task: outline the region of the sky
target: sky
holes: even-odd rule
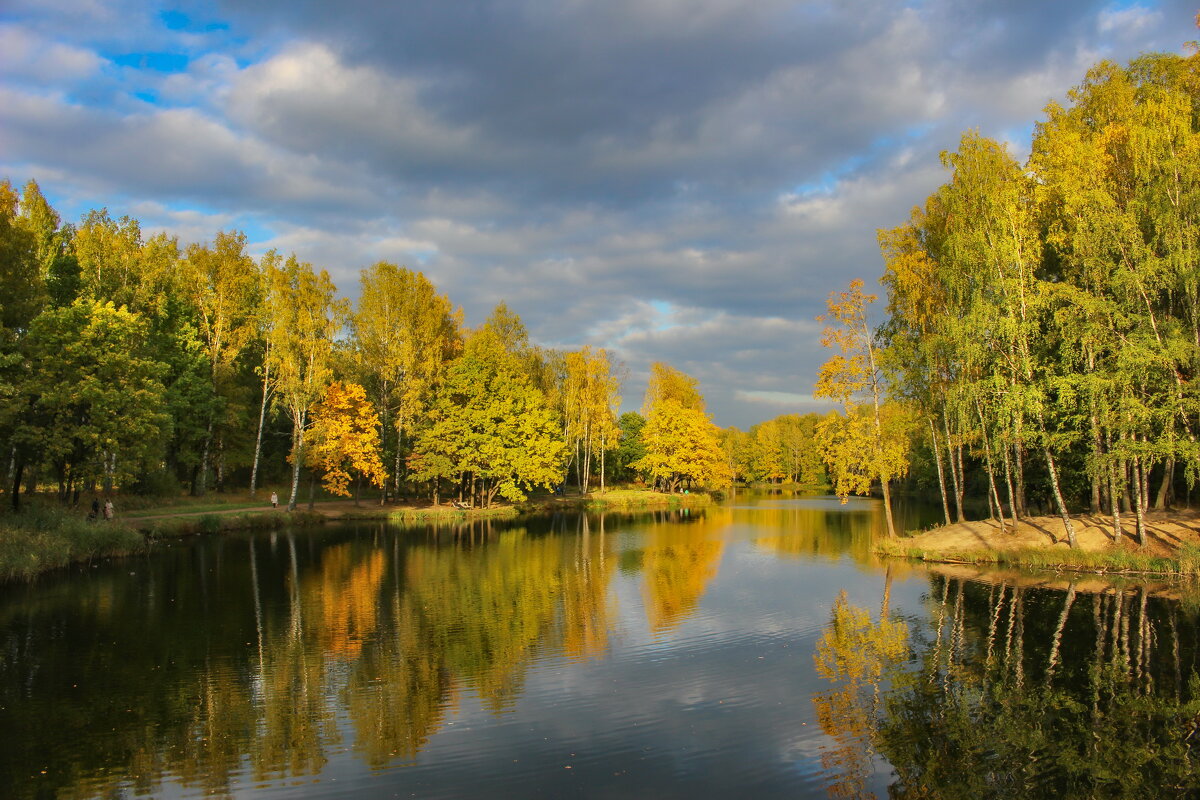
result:
[[[344,296],[357,297],[359,271],[382,259],[423,271],[477,326],[500,300],[522,316],[535,343],[554,348],[605,347],[625,366],[624,408],[639,407],[650,362],[665,361],[697,378],[716,424],[743,427],[785,413],[825,410],[811,395],[823,352],[818,321],[828,295],[858,277],[874,288],[883,270],[875,230],[898,225],[947,177],[938,159],[969,128],[1006,142],[1023,159],[1034,123],[1102,58],[1124,62],[1147,50],[1183,53],[1198,8],[1186,2],[859,0],[844,2],[765,0],[369,0],[152,3],[121,0],[9,0],[0,6],[0,175],[19,185],[33,177],[67,222],[99,206],[141,220],[144,232],[168,231],[185,243],[210,241],[218,230],[244,230],[256,255],[273,247],[328,270]]]

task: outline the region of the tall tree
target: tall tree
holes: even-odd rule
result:
[[[23,347],[28,366],[27,377],[21,382],[18,403],[23,415],[16,434],[17,450],[16,484],[29,458],[47,459],[58,477],[61,497],[66,500],[71,491],[101,479],[108,485],[132,478],[143,460],[158,456],[168,421],[164,408],[163,365],[147,350],[145,321],[129,311],[93,301],[80,301],[66,308],[48,310],[33,321]],[[13,492],[13,504],[18,503],[18,492]]]
[[[401,469],[406,433],[419,423],[427,410],[432,392],[444,373],[447,363],[461,349],[460,321],[462,316],[423,274],[386,262],[379,262],[361,273],[360,299],[352,321],[357,350],[365,373],[370,376],[381,417],[382,438],[386,445],[388,427],[397,431],[393,457],[394,489],[398,494],[402,479]]]
[[[261,283],[258,276],[258,267],[246,251],[246,238],[244,232],[218,232],[212,245],[193,244],[187,248],[186,256],[181,264],[187,296],[195,308],[198,332],[208,365],[211,399],[207,409],[206,430],[198,480],[193,492],[203,495],[206,491],[215,428],[230,398],[234,362],[257,332],[257,309],[261,299]]]
[[[823,346],[837,349],[835,353],[820,369],[814,395],[834,400],[842,406],[844,415],[832,419],[824,429],[827,438],[843,442],[849,441],[861,446],[831,450],[829,454],[840,456],[829,465],[835,473],[862,475],[867,481],[878,480],[881,485],[889,537],[896,534],[891,502],[890,482],[907,472],[907,454],[895,426],[884,426],[882,409],[885,389],[873,334],[867,319],[867,306],[877,298],[862,293],[862,280],[853,280],[846,291],[832,293],[827,302],[828,313],[817,319],[827,323],[822,341]],[[870,429],[864,435],[856,419],[855,410],[861,404],[868,406]],[[843,482],[835,483],[844,502],[849,491],[862,491],[862,483]],[[841,427],[836,434],[831,427]]]
[[[616,408],[619,404],[618,385],[605,350],[585,347],[579,351],[567,353],[565,357],[566,375],[564,397],[566,436],[567,442],[574,450],[580,493],[587,494],[594,455],[603,459],[606,452],[616,446],[619,434],[616,424]],[[603,489],[603,463],[600,472]]]
[[[561,423],[524,371],[521,360],[506,349],[505,343],[488,324],[467,338],[463,354],[450,365],[444,383],[439,387],[430,415],[432,423],[418,434],[412,461],[417,478],[437,481],[444,477],[465,478],[478,487],[483,505],[489,505],[497,494],[513,501],[523,500],[534,485],[550,488],[562,480],[565,445],[561,438]]]
[[[349,310],[345,301],[335,298],[336,289],[325,270],[315,273],[311,265],[298,261],[293,254],[280,266],[268,264],[269,294],[273,308],[271,329],[267,332],[272,370],[277,377],[276,401],[283,409],[292,423],[292,484],[288,504],[289,512],[296,507],[300,470],[307,441],[309,408],[320,396],[332,374],[331,358],[335,336],[343,325]]]
[[[646,455],[630,466],[648,474],[670,492],[674,492],[685,482],[714,487],[728,486],[733,478],[717,429],[703,410],[704,403],[695,379],[663,363],[655,363],[652,368],[644,405],[648,410],[648,416],[640,434]]]

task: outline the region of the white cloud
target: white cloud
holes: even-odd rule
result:
[[[89,77],[99,69],[102,61],[94,52],[64,43],[54,41],[18,25],[0,25],[0,74],[6,75],[8,80],[19,80],[41,86],[52,86]]]

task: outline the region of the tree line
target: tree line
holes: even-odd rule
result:
[[[864,340],[862,323],[838,316],[834,329],[861,334],[844,341],[822,375],[826,396],[848,400],[840,431],[854,413],[871,419],[855,456],[842,454],[844,469],[887,483],[907,470],[907,442],[914,441],[935,469],[946,521],[964,519],[964,495],[972,472],[980,474],[992,516],[1005,526],[1028,514],[1035,503],[1060,514],[1070,543],[1076,543],[1071,513],[1084,508],[1111,515],[1116,536],[1131,516],[1139,541],[1146,542],[1146,511],[1168,506],[1191,489],[1200,466],[1200,141],[1200,55],[1148,54],[1122,66],[1104,61],[1094,66],[1064,104],[1051,103],[1033,133],[1029,158],[1021,164],[1002,143],[968,131],[955,151],[942,154],[951,178],[911,212],[909,222],[878,234],[885,265],[887,321]],[[830,314],[853,307],[860,312],[874,299],[855,288],[831,299]],[[873,381],[888,376],[887,402],[871,402]]]
[[[0,433],[12,505],[40,486],[55,486],[60,501],[76,502],[81,491],[120,489],[151,494],[220,492],[236,480],[255,494],[265,479],[289,482],[288,508],[295,508],[307,474],[310,500],[317,480],[335,494],[356,496],[363,483],[381,488],[382,498],[420,492],[488,506],[497,496],[519,502],[535,487],[556,488],[569,481],[581,492],[640,476],[671,492],[693,485],[721,486],[728,478],[727,460],[695,380],[665,364],[654,364],[642,413],[618,418],[622,370],[602,347],[563,351],[533,345],[519,316],[501,302],[478,328],[465,328],[461,311],[421,272],[382,261],[361,271],[357,303],[343,299],[326,271],[272,250],[254,259],[243,232],[219,232],[211,242],[184,244],[164,233],[145,237],[137,220],[92,210],[76,225],[64,223],[31,179],[19,194],[9,182],[0,183]]]

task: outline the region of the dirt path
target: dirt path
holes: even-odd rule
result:
[[[905,540],[905,544],[936,552],[979,550],[1000,550],[1052,546],[1068,547],[1065,526],[1059,516],[1043,516],[1021,520],[1015,531],[1010,522],[1003,534],[996,519],[959,523],[938,528]],[[1147,513],[1147,553],[1154,555],[1172,556],[1184,543],[1200,545],[1200,511],[1185,509]],[[1080,550],[1099,551],[1120,547],[1138,548],[1134,515],[1122,515],[1122,535],[1119,540],[1114,536],[1112,516],[1085,514],[1072,517]]]

